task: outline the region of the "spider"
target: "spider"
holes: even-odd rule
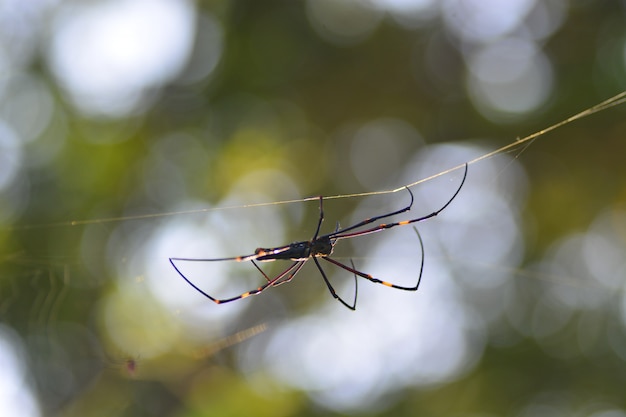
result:
[[[402,286],[378,279],[366,273],[357,270],[351,260],[351,266],[345,265],[330,257],[337,241],[379,232],[398,226],[403,226],[429,219],[436,216],[450,205],[459,193],[467,177],[468,165],[465,163],[465,171],[461,183],[450,199],[439,209],[422,217],[390,223],[382,223],[376,226],[360,230],[356,230],[379,220],[407,212],[413,207],[414,197],[410,189],[406,188],[410,196],[410,203],[404,208],[388,213],[365,219],[348,227],[342,228],[338,224],[333,232],[322,235],[318,234],[324,219],[323,202],[323,197],[319,195],[319,216],[316,231],[310,240],[295,242],[283,246],[271,248],[257,248],[253,254],[242,256],[223,258],[204,259],[198,258],[169,258],[170,263],[182,278],[196,290],[204,296],[217,304],[227,303],[259,294],[269,287],[274,287],[291,281],[302,268],[306,262],[312,259],[320,273],[331,295],[346,307],[352,310],[356,309],[357,292],[358,288],[357,276],[364,278],[374,283],[397,289],[408,291],[417,291],[421,281],[424,263],[424,250],[422,238],[414,226],[421,248],[421,264],[416,286]],[[230,298],[220,299],[214,297],[205,292],[189,280],[178,268],[175,262],[207,262],[228,261],[245,262],[250,261],[265,279],[266,283],[257,288]],[[328,279],[318,259],[324,260],[354,274],[356,290],[354,299],[351,304],[347,302],[338,295]],[[272,279],[258,266],[257,262],[268,262],[277,260],[288,260],[294,262]]]

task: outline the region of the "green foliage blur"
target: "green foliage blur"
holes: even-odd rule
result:
[[[198,344],[217,347],[208,354],[197,356],[176,311],[159,306],[142,273],[125,276],[120,265],[132,262],[133,254],[119,255],[114,246],[132,234],[140,242],[173,217],[198,218],[202,213],[166,215],[171,212],[228,205],[234,189],[244,196],[235,205],[374,191],[403,185],[396,173],[424,144],[467,143],[494,149],[553,124],[626,89],[626,7],[623,2],[571,1],[561,26],[540,46],[552,62],[553,80],[546,100],[530,112],[489,118],[477,108],[465,86],[470,73],[461,55],[472,46],[452,40],[438,18],[405,28],[384,12],[372,32],[359,41],[333,42],[317,34],[306,16],[310,1],[201,1],[193,5],[198,16],[209,15],[221,24],[223,48],[216,69],[200,81],[174,77],[151,91],[142,105],[123,115],[100,115],[83,112],[46,64],[45,41],[32,60],[14,71],[26,77],[24,83],[41,83],[50,92],[51,118],[36,140],[23,144],[21,164],[12,185],[2,190],[0,214],[0,321],[14,335],[25,371],[23,384],[32,391],[42,415],[83,416],[316,416],[334,412],[313,401],[306,390],[280,383],[267,373],[244,371],[238,363],[251,339],[269,337],[276,316],[261,306],[220,328],[213,324],[211,339]],[[469,372],[447,383],[389,393],[378,408],[344,413],[399,416],[599,415],[607,409],[626,416],[626,364],[614,346],[626,343],[624,324],[619,318],[626,279],[626,266],[617,272],[612,305],[592,310],[594,321],[578,321],[576,311],[546,345],[502,322],[487,337],[483,354]],[[585,271],[566,271],[547,278],[531,269],[562,237],[586,231],[601,213],[622,213],[626,204],[626,109],[622,105],[558,129],[509,154],[525,168],[529,184],[526,205],[520,208],[525,246],[524,258],[511,279],[564,283],[575,292],[592,291]],[[422,139],[408,142],[393,166],[383,164],[385,152],[366,157],[379,188],[364,184],[356,175],[350,134],[372,119],[403,119],[418,130]],[[283,218],[285,234],[259,241],[237,242],[244,248],[286,243],[310,234],[317,215],[316,204],[300,203],[303,214],[292,213],[291,206],[273,208]],[[321,306],[322,294],[310,297],[286,285],[275,290],[288,298],[284,322]],[[116,320],[126,338],[147,351],[124,351],[108,332],[108,320]],[[331,220],[349,218],[358,201],[347,199],[333,205]],[[248,337],[228,338],[261,323],[269,323],[267,331]],[[235,214],[244,221],[269,221],[238,208]],[[223,224],[223,240],[240,240],[229,224]],[[589,334],[598,334],[586,351],[577,348]],[[616,220],[615,232],[626,243],[626,226]],[[520,300],[541,298],[540,289],[519,295]],[[119,309],[108,313],[107,300],[120,297]],[[210,304],[203,314],[213,314],[215,305],[199,297],[189,301]],[[499,332],[516,333],[499,344]],[[171,270],[163,270],[162,280],[171,279]],[[134,313],[137,305],[146,306],[141,316]],[[255,307],[265,304],[263,298],[254,297]],[[163,253],[148,254],[155,263]]]

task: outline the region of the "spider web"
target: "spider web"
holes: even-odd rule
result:
[[[91,265],[92,271],[83,270],[78,259],[43,259],[25,251],[17,251],[0,258],[4,273],[0,295],[0,318],[13,324],[25,336],[31,351],[38,353],[33,368],[43,374],[34,376],[44,403],[54,411],[62,409],[79,397],[103,374],[108,378],[128,379],[164,377],[156,370],[165,363],[172,363],[183,368],[197,366],[198,361],[213,357],[221,350],[255,336],[267,329],[266,323],[235,321],[233,327],[221,327],[216,320],[208,324],[210,331],[187,345],[188,351],[158,359],[143,354],[141,349],[127,350],[110,340],[101,339],[98,320],[87,315],[94,304],[107,302],[100,299],[99,292],[103,287],[112,299],[122,294],[128,304],[144,302],[151,296],[143,277],[146,271],[138,270],[124,287],[117,287],[92,273],[103,265]],[[454,248],[427,249],[428,262],[438,261],[455,263],[458,277],[495,274],[505,274],[541,282],[561,298],[563,294],[551,288],[559,286],[597,290],[602,294],[615,287],[615,283],[608,278],[609,274],[599,266],[584,266],[596,270],[593,281],[586,280],[574,269],[567,269],[562,261],[559,268],[544,268],[541,261],[529,268],[501,265],[461,255],[461,251]],[[63,230],[85,227],[103,227],[112,230],[116,224],[143,219],[157,220],[191,214],[265,209],[280,205],[312,202],[310,213],[314,213],[316,197],[291,200],[227,205],[218,207],[119,217],[89,219],[30,225],[13,228],[36,231],[41,228],[56,228]],[[623,103],[626,99],[625,92],[562,121],[491,152],[485,152],[466,161],[470,166],[503,153],[516,152],[514,159],[543,135],[572,122]],[[440,179],[462,168],[463,163],[416,181],[409,178],[404,186],[389,190],[326,196],[325,200],[360,198],[396,194],[402,202],[404,189]],[[338,259],[345,263],[353,259],[360,270],[376,269],[369,261],[378,257],[363,249],[361,257],[338,252]],[[585,253],[584,244],[571,237],[572,241],[564,242],[550,256],[555,259],[565,259],[563,253]],[[606,214],[597,219],[599,226],[592,227],[590,233],[601,241],[619,241],[606,225]],[[50,381],[64,381],[64,369],[73,369],[73,389],[61,390]],[[182,313],[179,324],[161,323],[164,327],[172,326],[171,332],[191,330],[184,323],[196,321]],[[572,295],[565,300],[575,306],[598,303],[602,296],[591,299],[579,299]],[[145,316],[141,323],[158,322],[164,318],[158,314]],[[67,318],[76,316],[85,313],[81,326],[70,324]],[[200,307],[202,317],[219,314]],[[280,318],[284,311],[272,311],[269,317]],[[260,306],[252,309],[262,317],[266,311]],[[360,295],[364,293],[367,283],[360,281]],[[613,270],[620,270],[619,262],[610,263]],[[531,325],[526,326],[520,318],[519,329],[529,329]],[[350,299],[351,286],[347,286],[345,298]],[[130,332],[143,335],[137,328],[130,328]],[[178,315],[174,307],[166,313]],[[550,332],[547,323],[540,331]],[[419,254],[417,243],[413,241],[415,252]],[[556,321],[550,325],[556,329],[560,325]],[[259,236],[248,241],[263,241]],[[270,270],[275,272],[277,265],[270,265]],[[500,166],[501,173],[510,165]],[[319,286],[319,281],[305,287]],[[200,306],[205,300],[192,302]],[[159,259],[167,255],[157,252]],[[331,270],[330,265],[323,265],[326,270]],[[233,360],[228,353],[225,360]],[[275,244],[280,244],[278,233]],[[469,275],[468,268],[476,271]],[[114,406],[124,408],[124,403]],[[330,279],[337,278],[333,272]],[[126,313],[135,311],[130,307]]]

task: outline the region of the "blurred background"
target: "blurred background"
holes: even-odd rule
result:
[[[316,416],[320,415],[535,416],[626,416],[626,107],[616,107],[556,130],[526,146],[471,165],[460,195],[438,217],[417,224],[424,246],[424,272],[418,293],[399,291],[359,279],[357,310],[353,313],[333,299],[311,261],[292,282],[235,303],[216,305],[185,283],[168,262],[169,257],[227,258],[312,237],[319,217],[318,201],[303,198],[389,190],[426,178],[490,152],[626,90],[626,2],[573,0],[377,0],[241,1],[131,0],[0,0],[0,416]],[[412,227],[401,227],[337,243],[334,258],[387,281],[412,286],[419,276],[420,244]],[[248,262],[180,263],[184,275],[213,297],[231,297],[262,285],[264,277]],[[323,233],[408,205],[409,193],[404,192],[326,200]],[[413,187],[415,205],[395,220],[421,217],[444,205],[459,186],[464,172],[457,170]],[[324,262],[328,278],[347,301],[355,295],[354,278],[346,271]],[[289,264],[276,262],[261,265],[273,277]]]

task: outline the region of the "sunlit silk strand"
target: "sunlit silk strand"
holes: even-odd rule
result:
[[[467,166],[511,150],[525,144],[529,146],[534,140],[552,131],[578,120],[619,105],[626,102],[626,90],[602,102],[548,127],[495,150],[463,163],[412,183],[406,184],[394,189],[359,193],[324,196],[324,200],[362,197],[395,193],[418,185],[463,168]],[[180,215],[215,211],[289,204],[318,200],[319,196],[305,198],[231,206],[215,207],[200,209],[165,212],[158,213],[84,220],[74,220],[54,223],[19,226],[14,229],[31,229],[49,227],[73,226],[145,219],[165,217]]]

